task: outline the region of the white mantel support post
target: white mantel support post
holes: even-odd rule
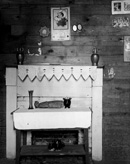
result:
[[[7,67],[6,70],[6,158],[10,158],[11,159],[15,158],[16,154],[16,136],[13,124],[11,112],[15,110],[17,105],[17,95],[16,97],[17,93],[17,68]]]
[[[97,77],[95,81],[93,81],[92,94],[92,112],[93,110],[92,117],[92,159],[96,161],[101,161],[102,159],[102,94],[103,78],[103,69],[98,68],[97,71]]]

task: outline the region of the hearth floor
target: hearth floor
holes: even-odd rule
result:
[[[0,159],[0,164],[15,164],[15,160],[12,159],[2,158],[2,159]],[[90,164],[95,164],[93,162],[90,162]],[[55,163],[55,159],[53,163]],[[81,162],[81,164],[83,164],[83,162]],[[79,161],[78,164],[80,163]],[[50,162],[50,163],[52,163]],[[46,163],[46,162],[45,162]],[[64,162],[63,162],[64,163]],[[76,163],[77,163],[77,162]]]
[[[15,160],[3,158],[1,159],[0,160],[0,164],[15,164]]]

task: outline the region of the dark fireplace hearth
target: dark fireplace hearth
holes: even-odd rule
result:
[[[59,140],[65,144],[66,145],[74,144],[78,144],[78,137],[79,131],[77,130],[45,130],[43,131],[33,131],[32,134],[32,144],[35,145],[49,145],[49,143],[52,143],[54,141]]]
[[[82,144],[83,138],[81,138],[82,134],[82,129],[73,129],[75,130],[69,129],[62,129],[57,130],[43,130],[45,131],[40,130],[32,131],[32,145],[47,145],[48,148],[49,144],[53,142],[54,141],[60,140],[63,144],[64,142],[64,146],[71,145],[69,146],[73,145]],[[65,156],[61,155],[60,157],[58,156],[46,156],[48,157],[42,156],[27,156],[21,157],[20,164],[56,164],[73,164],[71,163],[80,164],[84,164],[84,157],[80,156]],[[49,148],[47,149],[50,151],[61,151],[59,150],[49,150]]]
[[[84,164],[84,162],[83,157],[78,157],[74,156],[76,157],[70,157],[63,156],[59,157],[32,157],[22,158],[20,164],[73,164],[71,163],[76,164]]]

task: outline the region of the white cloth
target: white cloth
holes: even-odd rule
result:
[[[86,109],[74,109],[70,108],[72,109],[34,109],[30,110],[26,109],[20,109],[14,112],[13,115],[14,127],[17,129],[21,130],[38,129],[48,129],[67,128],[88,128],[91,124],[91,111]]]
[[[72,76],[77,80],[82,76],[84,80],[88,80],[86,79],[90,76],[94,81],[96,79],[97,71],[97,67],[95,66],[62,66],[64,65],[56,66],[47,65],[43,66],[23,65],[19,65],[18,68],[18,75],[21,80],[24,81],[24,79],[28,76],[31,81],[35,80],[34,79],[34,78],[38,78],[40,80],[44,77],[42,76],[47,76],[45,77],[49,80],[54,77],[55,75],[56,79],[60,80],[60,79],[63,75],[65,79],[68,80],[69,80],[70,76]]]

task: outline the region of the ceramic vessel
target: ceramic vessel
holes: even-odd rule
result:
[[[17,48],[16,59],[17,59],[17,63],[18,65],[22,65],[24,61],[24,49],[22,48]]]
[[[64,102],[64,107],[66,108],[70,108],[71,102],[71,98],[63,98]]]
[[[94,48],[93,53],[91,56],[92,67],[93,66],[98,66],[99,58],[99,53],[98,55],[97,50],[98,49]]]

